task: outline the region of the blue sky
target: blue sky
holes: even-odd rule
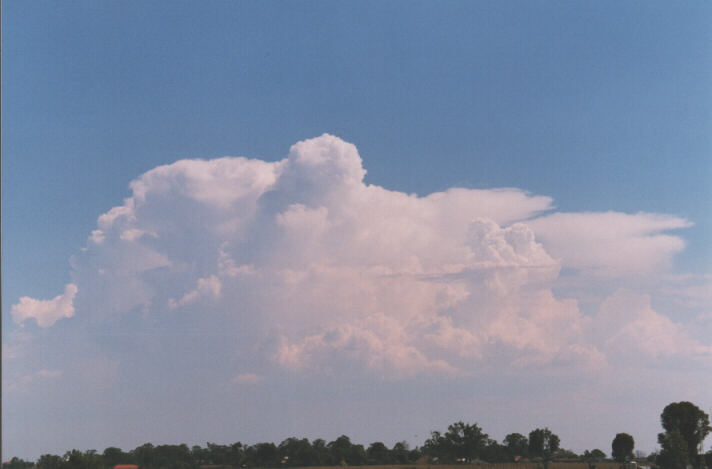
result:
[[[712,250],[712,6],[703,2],[3,2],[2,186],[3,453],[34,457],[43,452],[114,444],[129,449],[146,441],[204,443],[205,441],[280,440],[284,430],[309,437],[333,438],[345,432],[357,440],[422,442],[428,432],[460,419],[476,421],[500,441],[508,430],[524,433],[538,425],[558,429],[564,445],[579,450],[598,446],[606,451],[619,426],[634,425],[642,450],[653,450],[658,416],[664,405],[679,398],[696,398],[704,408],[711,406],[709,346],[712,299],[703,293],[710,284]],[[578,371],[560,371],[552,351],[534,340],[524,343],[490,332],[504,350],[477,350],[472,356],[451,350],[417,350],[425,360],[418,366],[400,362],[373,371],[370,347],[336,367],[354,370],[347,379],[339,373],[303,372],[305,360],[315,369],[331,368],[319,361],[319,350],[308,348],[334,331],[364,338],[371,332],[365,309],[335,315],[344,320],[321,328],[307,305],[302,313],[317,322],[301,336],[264,329],[264,342],[249,349],[274,350],[269,353],[248,354],[238,339],[246,334],[229,311],[246,311],[239,321],[269,317],[270,328],[287,328],[288,317],[265,308],[260,295],[227,297],[251,282],[229,286],[226,277],[195,260],[218,252],[218,243],[179,221],[196,219],[189,201],[196,201],[176,188],[167,199],[152,207],[152,198],[132,229],[156,234],[140,238],[172,266],[170,235],[194,240],[191,273],[141,273],[141,279],[181,308],[213,308],[218,315],[207,322],[187,313],[178,320],[157,299],[100,313],[107,290],[92,284],[83,248],[98,249],[99,269],[114,269],[126,252],[120,246],[95,246],[86,240],[97,229],[97,218],[133,195],[128,183],[159,166],[187,158],[247,157],[275,163],[289,156],[295,176],[323,145],[346,159],[334,160],[337,174],[359,164],[367,171],[363,184],[381,186],[389,193],[377,200],[399,214],[400,194],[418,194],[419,208],[402,208],[420,221],[425,196],[459,186],[476,192],[468,193],[461,212],[477,205],[494,225],[480,224],[467,232],[515,237],[510,225],[525,222],[545,252],[533,246],[517,263],[538,260],[557,271],[544,280],[555,301],[578,301],[576,319],[610,316],[622,305],[636,304],[642,313],[630,324],[669,320],[695,345],[685,350],[635,352],[603,349],[612,337],[595,338],[585,325],[582,337],[565,337],[558,348],[586,346],[607,360],[610,380],[629,378],[629,396],[616,396],[612,388],[590,396],[590,405],[575,398],[585,380]],[[266,274],[320,263],[355,268],[355,263],[332,250],[340,235],[331,232],[304,247],[303,232],[281,248],[289,259],[285,266],[251,256],[228,235],[224,255]],[[291,212],[274,201],[262,217],[289,222],[327,212],[325,227],[338,226],[330,215],[347,206],[359,213],[354,197],[327,196],[308,184],[328,185],[328,180],[308,179],[304,192],[285,190],[280,194],[316,212]],[[71,305],[74,296],[64,290],[68,283],[78,287],[71,317],[38,327],[36,308],[26,310],[32,320],[9,314],[22,296],[45,301],[63,294]],[[544,355],[525,372],[534,383],[554,374],[558,397],[501,390],[517,388],[519,355],[532,347]],[[425,304],[468,335],[485,326],[469,321],[467,300],[453,299],[450,306]],[[677,393],[667,388],[639,402],[633,377],[674,382],[684,373],[692,389]],[[111,386],[80,386],[71,368],[88,359]],[[416,235],[394,236],[394,246],[406,245],[416,236],[434,240],[432,224],[448,222],[429,218],[422,227],[413,218],[396,223],[398,228],[414,223]],[[451,265],[449,252],[436,261],[414,244],[411,253],[428,275]],[[159,176],[175,184],[212,170],[189,166]],[[597,409],[591,431],[567,423],[567,416]],[[442,281],[456,291],[459,287],[475,298],[482,279]],[[149,415],[156,428],[136,436],[127,429],[142,415]],[[383,226],[357,215],[350,222],[366,233]],[[186,337],[216,337],[209,344],[173,347]],[[275,402],[284,402],[289,424],[276,424]],[[56,429],[87,425],[76,437],[56,436]],[[200,292],[214,292],[213,306],[192,303]],[[190,434],[179,430],[181,422],[196,422],[197,406],[205,408]],[[437,233],[440,245],[457,244],[453,233]],[[587,235],[610,226],[614,241]],[[47,424],[47,434],[30,435],[31,422]],[[313,401],[309,397],[317,385],[332,397]],[[586,217],[589,212],[619,212],[627,217]],[[382,262],[394,272],[406,265],[406,259]],[[216,383],[209,400],[196,382]],[[324,425],[325,417],[346,406],[341,418]],[[292,144],[329,133],[290,153]],[[249,249],[279,251],[251,239]],[[583,214],[583,218],[546,218],[546,214]],[[378,309],[394,303],[374,292]],[[324,298],[302,299],[316,311]],[[370,425],[379,416],[390,415],[389,424]],[[135,382],[136,395],[117,393]],[[362,245],[343,243],[356,256]],[[438,359],[452,368],[442,377]],[[486,314],[505,314],[502,303]],[[512,188],[511,199],[494,189]],[[438,211],[461,203],[449,199]],[[379,252],[380,240],[364,252]],[[404,338],[406,349],[420,336]],[[482,360],[499,364],[484,371]]]

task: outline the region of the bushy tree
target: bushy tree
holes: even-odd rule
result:
[[[312,448],[315,459],[317,461],[316,464],[321,466],[330,464],[330,456],[326,441],[322,439],[315,439],[312,443]]]
[[[278,448],[281,461],[283,465],[292,466],[307,466],[316,465],[318,461],[311,444],[307,438],[300,439],[293,437],[282,441]]]
[[[468,424],[461,421],[449,425],[447,432],[443,435],[439,432],[435,431],[431,433],[431,437],[424,443],[424,451],[431,456],[436,457],[445,462],[464,461],[470,463],[479,457],[486,446],[488,441],[488,437],[477,424]]]
[[[128,464],[133,463],[133,459],[130,454],[123,452],[120,448],[114,447],[107,447],[104,451],[102,455],[102,464],[106,467],[112,468],[116,465],[121,464]]]
[[[204,453],[199,451],[196,453],[202,459],[214,465],[222,465],[229,464],[228,459],[229,459],[230,447],[226,445],[223,445],[207,442],[207,447]],[[192,450],[191,452],[194,461],[196,456]]]
[[[155,457],[154,452],[154,445],[150,443],[146,443],[138,447],[131,451],[130,452],[136,464],[143,468],[149,469],[154,467],[154,461]]]
[[[327,447],[329,450],[331,459],[333,464],[362,465],[366,463],[366,452],[362,445],[354,445],[346,435],[342,435],[335,440],[328,443]]]
[[[191,453],[188,447],[184,443],[179,445],[159,445],[154,448],[154,469],[191,469],[194,465]]]
[[[560,448],[560,449],[555,452],[555,457],[558,458],[562,458],[575,459],[579,457],[579,455],[573,451],[572,450]]]
[[[264,442],[249,446],[245,449],[245,460],[247,465],[251,467],[273,467],[279,465],[280,462],[278,449],[274,443],[268,443]]]
[[[59,455],[43,454],[37,462],[38,469],[60,469],[63,462],[63,460]]]
[[[659,434],[658,441],[661,446],[660,452],[656,460],[657,465],[662,469],[685,469],[690,462],[689,457],[689,453],[687,443],[682,433],[677,430],[673,430],[663,434]]]
[[[413,463],[419,459],[421,455],[420,449],[410,449],[409,444],[405,441],[401,441],[394,444],[393,448],[390,451],[390,458],[391,464],[408,464]]]
[[[665,455],[677,454],[679,449],[678,434],[684,441],[687,452],[687,462],[698,468],[703,462],[698,453],[698,448],[700,444],[711,431],[709,417],[706,413],[690,402],[684,401],[676,403],[672,403],[665,407],[661,415],[661,424],[666,433],[658,435],[658,439],[661,446],[661,456],[664,451],[663,441],[670,446]]]
[[[199,465],[213,464],[211,457],[210,450],[207,448],[203,448],[198,445],[194,445],[191,449],[191,455],[193,460],[196,465],[201,466]]]
[[[445,436],[449,440],[454,456],[458,459],[464,460],[469,463],[480,457],[480,456],[488,441],[488,435],[476,424],[467,424],[461,421],[449,426]]]
[[[504,438],[503,443],[506,452],[511,459],[517,456],[523,456],[523,457],[528,455],[528,441],[527,437],[519,433],[510,433]]]
[[[484,448],[481,453],[480,458],[485,461],[492,463],[501,462],[506,462],[510,460],[509,455],[505,446],[499,444],[496,440],[492,439],[488,439]]]
[[[372,442],[366,450],[368,464],[379,465],[384,465],[391,464],[391,456],[390,451],[384,443],[380,442]]]
[[[22,459],[17,457],[13,457],[10,461],[7,462],[2,465],[3,469],[7,468],[8,469],[28,469],[33,467],[35,463],[28,461]]]
[[[103,469],[103,465],[100,457],[95,450],[89,450],[85,452],[74,449],[73,450],[66,452],[64,456],[64,461],[60,468],[64,469]]]
[[[451,456],[449,451],[447,439],[438,431],[432,431],[430,437],[424,443],[423,448],[423,452],[435,460],[442,462],[453,462],[449,460]]]
[[[528,449],[529,455],[533,457],[541,457],[546,461],[550,460],[553,454],[559,449],[560,441],[559,437],[547,428],[542,429],[538,428],[529,433],[528,444],[529,442]]]
[[[602,450],[598,449],[594,449],[590,451],[589,450],[585,450],[581,458],[586,462],[593,463],[600,462],[604,460],[606,456]]]
[[[634,441],[633,437],[626,433],[617,433],[612,442],[612,456],[614,460],[620,463],[625,462],[633,457]]]

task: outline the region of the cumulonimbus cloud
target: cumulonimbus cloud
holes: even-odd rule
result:
[[[243,157],[182,161],[150,170],[131,183],[132,196],[100,217],[85,249],[72,259],[72,279],[81,290],[76,302],[82,314],[100,317],[138,310],[148,313],[199,314],[210,322],[210,310],[233,315],[235,324],[248,322],[257,332],[244,339],[264,342],[261,346],[239,345],[262,353],[280,367],[296,370],[335,370],[347,362],[393,378],[425,372],[452,374],[476,372],[495,354],[506,357],[510,365],[584,362],[604,367],[608,353],[618,350],[616,337],[590,340],[601,321],[608,321],[608,308],[595,318],[580,313],[575,298],[557,298],[550,288],[562,267],[601,268],[617,275],[659,267],[684,246],[680,238],[663,232],[690,225],[686,220],[663,215],[610,213],[552,214],[552,199],[512,188],[488,190],[455,188],[421,197],[366,184],[363,163],[354,145],[327,134],[293,145],[286,159],[272,163]],[[19,321],[37,309],[38,301],[24,298],[17,307]],[[627,341],[644,349],[649,338],[645,330],[625,335]],[[66,317],[69,309],[47,308],[43,317]],[[655,351],[664,354],[689,353],[673,346]]]

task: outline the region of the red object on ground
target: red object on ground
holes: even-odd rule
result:
[[[114,469],[138,469],[138,466],[136,465],[118,465],[114,466]]]

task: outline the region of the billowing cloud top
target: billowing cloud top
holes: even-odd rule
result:
[[[132,196],[100,217],[85,249],[71,260],[73,283],[63,295],[48,302],[24,298],[12,310],[17,322],[34,317],[42,328],[73,314],[72,299],[76,293],[77,313],[97,320],[138,311],[167,322],[183,315],[200,315],[207,324],[215,314],[228,317],[239,347],[289,370],[327,372],[354,366],[383,376],[398,377],[422,373],[467,374],[486,368],[493,355],[513,366],[585,364],[605,368],[611,354],[666,356],[690,354],[709,361],[710,347],[693,341],[679,348],[675,339],[657,340],[664,329],[684,338],[685,329],[652,310],[646,297],[622,291],[605,303],[597,315],[583,315],[575,298],[558,298],[551,289],[562,268],[602,271],[614,276],[664,268],[684,244],[680,238],[662,232],[690,225],[685,219],[654,214],[590,213],[553,213],[552,199],[515,189],[477,190],[455,188],[421,197],[363,183],[366,172],[355,146],[327,134],[293,145],[286,159],[273,163],[240,157],[209,160],[184,160],[150,170],[131,183]],[[258,375],[247,373],[238,381],[255,382]]]

